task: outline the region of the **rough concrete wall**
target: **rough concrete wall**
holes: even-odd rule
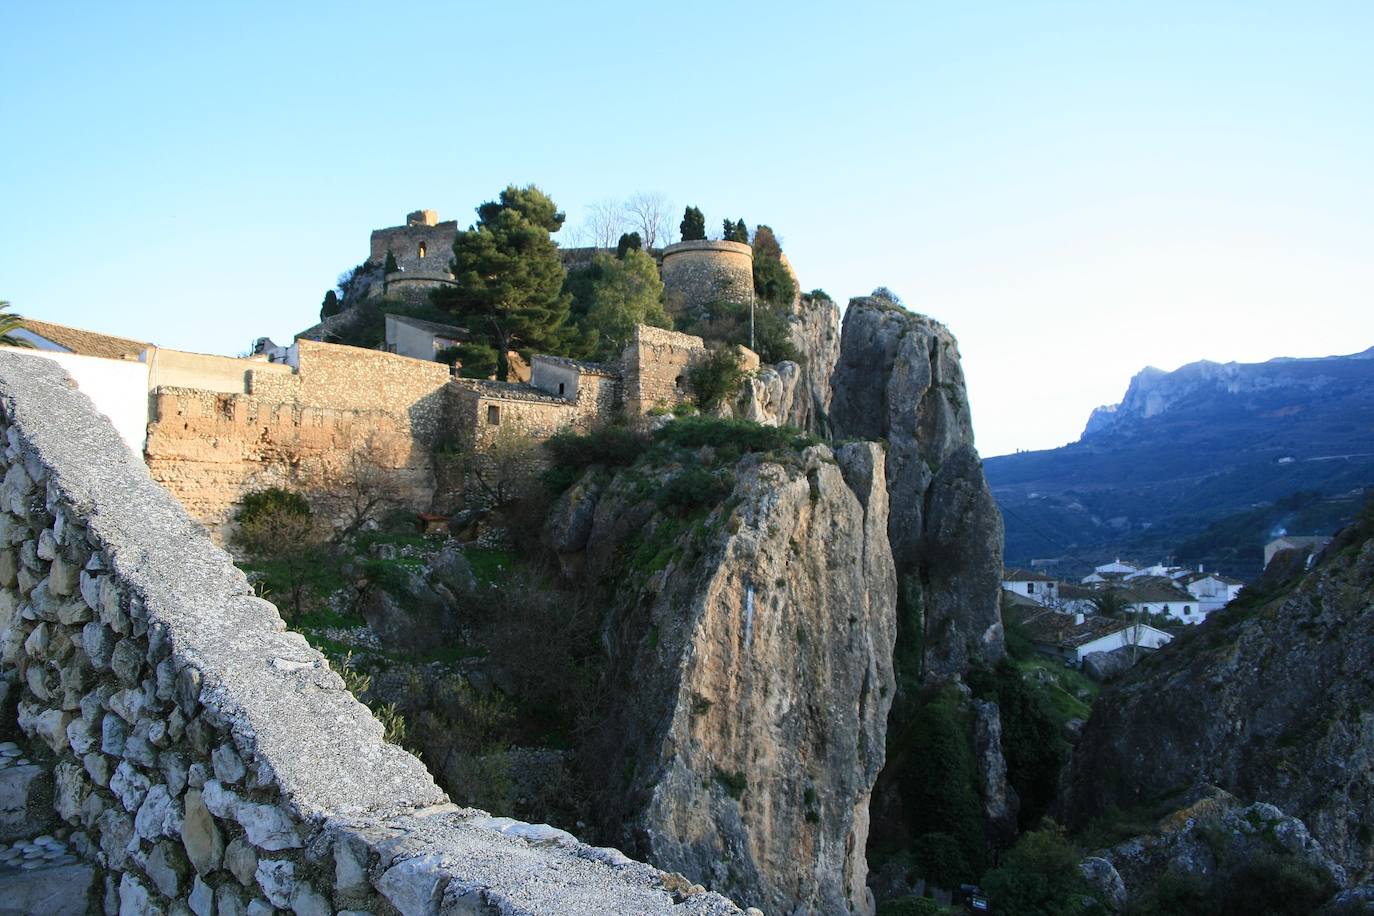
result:
[[[624,352],[621,361],[624,371],[624,403],[626,413],[631,417],[644,415],[657,406],[671,406],[690,399],[686,379],[691,365],[705,354],[704,341],[699,337],[642,325],[636,327],[634,336]]]
[[[753,263],[752,247],[744,243],[710,240],[681,242],[663,249],[661,271],[666,297],[672,311],[692,311],[714,301],[749,302],[754,296],[752,269]]]
[[[730,901],[682,884],[613,850],[587,847],[562,830],[512,821],[450,804],[418,760],[381,740],[382,728],[352,696],[321,655],[285,628],[273,605],[254,597],[244,577],[175,501],[148,476],[106,423],[56,366],[0,352],[0,405],[5,447],[0,467],[0,708],[50,764],[61,831],[72,849],[103,870],[93,913],[263,913],[288,909],[300,916],[346,910],[376,913],[740,913]]]

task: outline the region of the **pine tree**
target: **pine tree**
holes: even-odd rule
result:
[[[392,251],[388,249],[384,265],[384,273],[389,274],[399,271],[399,267],[396,259]]]
[[[549,235],[563,225],[564,217],[549,197],[532,184],[524,188],[506,187],[498,201],[484,203],[478,208],[479,222],[455,237],[451,267],[455,285],[435,290],[431,297],[436,305],[450,312],[469,332],[469,345],[484,345],[495,352],[498,378],[508,379],[508,353],[513,350],[558,353],[564,342],[570,297],[562,292],[564,276],[557,246]]]
[[[680,225],[681,241],[706,240],[705,220],[702,211],[693,206],[688,206],[684,212],[684,217]]]
[[[331,289],[325,295],[321,306],[320,315],[321,321],[339,313],[342,309],[340,301],[335,290]]]

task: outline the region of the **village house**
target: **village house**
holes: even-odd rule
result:
[[[1030,640],[1041,653],[1079,668],[1087,655],[1097,652],[1112,652],[1132,647],[1153,651],[1173,640],[1172,634],[1143,623],[1129,622],[1103,617],[1088,617],[1082,614],[1066,614],[1047,610],[1027,616],[1022,622]]]
[[[466,329],[402,315],[387,313],[385,317],[385,351],[412,358],[431,361],[436,360],[442,351],[459,345],[467,338]]]
[[[1244,585],[1241,581],[1215,573],[1207,573],[1200,570],[1185,574],[1176,581],[1198,600],[1200,609],[1204,615],[1221,608],[1237,597]]]
[[[1182,623],[1191,625],[1201,623],[1207,615],[1197,598],[1167,578],[1161,577],[1151,577],[1133,582],[1123,593],[1126,600],[1126,612],[1133,615],[1145,614],[1166,616]]]
[[[1051,606],[1057,603],[1059,584],[1053,577],[1026,569],[1015,568],[1004,570],[1001,583],[1003,590],[1030,598],[1041,606]]]

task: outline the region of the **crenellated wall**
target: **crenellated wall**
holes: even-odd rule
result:
[[[273,365],[247,369],[247,394],[231,394],[202,389],[163,387],[154,390],[146,449],[148,472],[218,537],[224,537],[237,501],[249,491],[275,486],[319,492],[331,489],[320,481],[348,463],[354,450],[366,449],[368,458],[381,464],[398,503],[428,509],[437,496],[431,449],[445,429],[449,412],[448,369],[445,365],[357,348],[300,340],[298,372],[285,372]]]
[[[739,914],[731,902],[608,849],[587,847],[560,829],[518,822],[451,805],[416,758],[382,740],[382,728],[304,638],[286,631],[274,606],[254,596],[244,577],[175,500],[153,480],[55,364],[0,352],[0,644],[0,731],[19,733],[20,751],[51,780],[52,794],[29,796],[35,826],[55,816],[58,826],[30,845],[71,850],[22,875],[0,870],[6,888],[48,879],[45,912],[244,914],[290,910],[299,916],[345,912],[383,914]],[[87,883],[64,879],[46,869],[69,868],[74,858],[86,869]]]

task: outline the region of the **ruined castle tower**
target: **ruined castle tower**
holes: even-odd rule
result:
[[[456,219],[439,223],[437,211],[425,209],[407,214],[405,225],[375,230],[371,233],[369,261],[381,267],[386,265],[388,252],[394,258],[397,269],[384,274],[386,292],[404,292],[408,290],[423,290],[453,284],[453,277],[448,268],[458,227]]]
[[[662,250],[661,270],[669,312],[673,314],[695,311],[712,302],[724,301],[746,303],[754,298],[753,273],[753,252],[750,245],[738,242],[718,240],[681,241]]]

